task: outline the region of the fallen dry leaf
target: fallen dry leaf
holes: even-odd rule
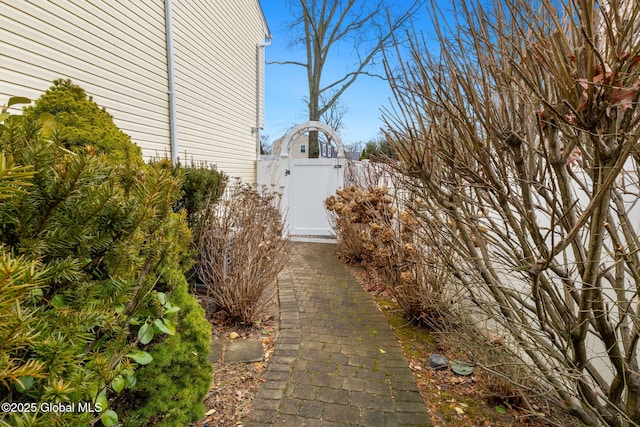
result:
[[[493,344],[501,346],[505,337],[505,335],[497,335],[490,331],[489,332],[489,336],[490,340]]]

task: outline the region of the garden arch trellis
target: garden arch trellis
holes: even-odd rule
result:
[[[345,152],[341,138],[335,130],[326,124],[316,121],[309,121],[294,126],[287,131],[282,139],[279,152],[272,156],[258,161],[258,184],[263,185],[281,194],[281,209],[286,226],[285,233],[293,237],[307,236],[314,237],[330,237],[334,235],[324,205],[324,200],[330,195],[343,186],[344,180]],[[337,158],[294,158],[291,154],[292,142],[298,135],[316,130],[327,136],[336,146]]]

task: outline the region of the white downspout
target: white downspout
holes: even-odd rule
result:
[[[264,69],[264,61],[261,61],[261,52],[265,47],[271,45],[272,39],[270,36],[263,41],[264,42],[259,42],[257,46],[257,64],[258,68],[257,83],[257,122],[256,120],[257,128],[257,144],[256,159],[260,160],[261,143],[260,139],[263,126],[261,122],[261,113],[263,97],[261,97],[261,77],[264,78],[266,77],[264,71],[261,76],[261,73]]]
[[[173,164],[177,164],[178,158],[178,142],[176,116],[176,97],[175,86],[173,41],[172,8],[172,4],[171,0],[165,0],[166,41],[167,49],[166,55],[167,57],[168,81],[169,109],[170,141],[171,159]]]

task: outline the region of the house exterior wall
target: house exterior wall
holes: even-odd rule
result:
[[[295,158],[308,158],[309,154],[309,147],[308,134],[303,133],[296,136],[291,142],[290,152],[290,157]],[[284,136],[274,141],[272,149],[272,154],[277,156],[280,154],[283,140]],[[304,144],[304,150],[302,147]]]
[[[89,3],[83,0],[34,2],[12,0],[0,2],[0,103],[4,103],[11,96],[24,96],[35,100],[52,85],[52,81],[59,78],[70,79],[85,89],[99,105],[106,108],[114,117],[114,122],[138,144],[146,155],[169,148],[169,131],[167,93],[167,70],[163,7],[153,0],[115,2],[111,1]]]
[[[178,154],[182,160],[215,163],[219,169],[230,172],[231,176],[239,176],[246,180],[255,181],[255,161],[257,157],[258,132],[261,110],[261,99],[258,95],[259,81],[263,72],[260,62],[262,51],[257,45],[265,39],[261,9],[256,0],[174,1],[173,19],[174,23],[174,55],[176,79],[178,129]],[[207,44],[204,40],[213,41]]]
[[[29,2],[21,0],[1,0],[0,8],[0,105],[11,96],[23,96],[35,99],[50,87],[55,79],[70,79],[80,86],[114,117],[114,122],[140,146],[145,157],[169,157],[171,153],[165,8],[165,0],[106,0],[102,1],[60,0]],[[257,47],[269,34],[258,0],[172,0],[176,102],[177,154],[182,163],[193,161],[215,165],[229,175],[251,182],[255,181],[255,162],[257,157],[258,129],[262,122],[262,101],[264,74],[262,48]]]

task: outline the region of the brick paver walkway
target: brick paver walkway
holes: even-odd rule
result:
[[[266,373],[266,381],[256,395],[247,426],[275,425],[296,426],[332,426],[343,425],[366,426],[430,426],[429,417],[410,369],[384,315],[378,311],[371,299],[335,256],[335,245],[319,243],[294,243],[291,249],[292,255],[288,266],[280,275],[278,280],[281,317],[281,327],[274,355]]]

